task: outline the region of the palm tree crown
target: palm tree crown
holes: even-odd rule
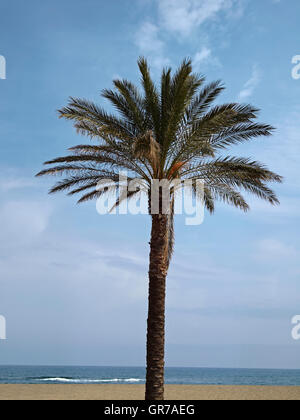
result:
[[[59,110],[60,117],[75,121],[75,127],[79,133],[98,140],[98,144],[79,145],[69,149],[71,154],[45,162],[46,165],[56,165],[40,172],[38,176],[50,174],[54,175],[67,173],[67,177],[55,185],[49,192],[69,190],[69,194],[84,193],[78,201],[82,202],[96,198],[102,193],[96,189],[98,181],[109,178],[117,182],[119,169],[126,169],[133,177],[142,179],[151,185],[151,179],[170,179],[177,178],[194,180],[201,179],[205,182],[204,202],[208,212],[214,212],[214,199],[220,199],[245,211],[250,208],[240,192],[241,188],[273,204],[279,203],[276,196],[266,185],[269,181],[281,182],[281,177],[270,171],[260,163],[243,157],[224,156],[223,152],[229,146],[246,141],[259,136],[269,136],[274,129],[270,125],[254,123],[259,110],[249,105],[230,103],[211,107],[212,103],[224,88],[219,81],[203,86],[204,78],[192,73],[191,61],[185,60],[172,77],[170,67],[162,72],[160,91],[154,84],[151,78],[148,65],[144,58],[140,58],[138,63],[142,78],[143,95],[138,91],[137,87],[127,80],[114,80],[115,90],[102,90],[102,96],[108,99],[119,112],[119,116],[109,114],[103,109],[93,103],[86,100],[71,98],[68,106]]]
[[[141,57],[138,62],[143,90],[142,95],[136,86],[127,80],[114,80],[115,90],[104,89],[101,95],[110,101],[118,112],[118,116],[107,113],[104,109],[87,100],[71,98],[68,106],[59,110],[59,117],[74,120],[78,133],[97,139],[97,145],[88,144],[78,145],[69,149],[71,154],[45,162],[46,165],[55,165],[40,172],[37,176],[46,175],[68,174],[66,178],[57,183],[50,191],[51,193],[68,190],[69,195],[81,193],[79,203],[100,197],[104,190],[96,187],[100,181],[109,179],[114,182],[119,182],[119,170],[124,169],[129,171],[129,180],[139,178],[150,186],[153,179],[171,179],[191,180],[193,189],[195,180],[200,179],[204,181],[203,202],[210,214],[214,212],[216,199],[224,201],[246,211],[250,208],[240,190],[249,192],[273,204],[277,204],[278,200],[272,190],[267,186],[267,182],[281,182],[282,178],[269,170],[262,164],[247,158],[224,155],[224,151],[230,146],[261,136],[269,136],[273,130],[272,126],[253,122],[257,118],[258,110],[250,105],[234,103],[212,106],[213,102],[224,88],[219,80],[204,86],[204,77],[192,73],[191,61],[185,59],[173,76],[169,67],[162,72],[160,90],[152,81],[147,61]],[[171,216],[170,231],[172,233],[173,221]],[[129,198],[139,192],[129,192]],[[172,241],[170,240],[170,252],[172,252]],[[115,205],[120,205],[120,196]]]

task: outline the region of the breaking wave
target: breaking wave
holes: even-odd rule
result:
[[[47,382],[54,382],[75,383],[79,383],[83,384],[86,383],[102,383],[121,382],[126,382],[131,383],[144,381],[144,379],[134,378],[123,378],[101,379],[82,379],[66,377],[36,377],[34,378],[26,378],[30,380],[31,380]]]

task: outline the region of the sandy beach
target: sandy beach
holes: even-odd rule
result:
[[[47,385],[0,385],[0,400],[142,400],[144,397],[144,385]],[[260,386],[217,386],[187,385],[166,385],[165,390],[165,399],[168,400],[300,400],[300,387]]]

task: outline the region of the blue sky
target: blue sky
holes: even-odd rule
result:
[[[98,216],[94,202],[77,207],[74,198],[46,195],[53,179],[35,179],[34,174],[40,170],[43,161],[64,154],[68,147],[88,140],[79,138],[70,124],[57,118],[56,110],[67,103],[68,96],[85,97],[106,106],[99,94],[102,88],[110,87],[113,78],[122,77],[138,82],[137,59],[140,54],[149,58],[155,80],[164,64],[175,67],[186,57],[192,57],[195,70],[205,74],[208,81],[222,79],[227,88],[220,98],[221,102],[234,101],[249,102],[261,108],[260,120],[278,128],[273,137],[254,141],[230,150],[233,155],[250,156],[267,164],[285,178],[284,184],[276,187],[282,206],[275,208],[251,198],[252,213],[246,214],[220,204],[214,216],[206,215],[202,226],[185,226],[181,217],[176,220],[176,248],[167,288],[167,312],[166,363],[172,366],[265,367],[300,368],[300,342],[291,339],[291,318],[300,312],[299,225],[300,81],[292,78],[292,57],[300,53],[299,26],[300,3],[296,0],[116,0],[111,2],[92,0],[13,1],[0,0],[0,54],[6,58],[6,80],[0,80],[0,313],[6,317],[8,341],[0,341],[0,364],[52,364],[143,365],[145,358],[148,252],[150,221],[146,216]]]

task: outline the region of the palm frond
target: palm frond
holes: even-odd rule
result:
[[[115,81],[115,85],[119,86],[119,90],[123,93],[121,94],[116,92],[110,89],[104,89],[102,92],[102,96],[110,101],[116,108],[127,122],[130,125],[141,132],[145,129],[145,124],[143,112],[141,109],[139,109],[135,101],[131,97],[123,86],[123,90],[121,90],[122,82],[118,81]]]
[[[163,133],[161,132],[164,152],[164,156],[166,156],[170,146],[176,139],[176,134],[180,126],[180,124],[185,114],[187,109],[199,87],[203,84],[204,78],[196,75],[192,75],[192,68],[190,60],[184,60],[179,68],[170,81],[169,94],[169,108],[167,118],[167,124]]]
[[[210,142],[214,148],[221,148],[225,149],[227,146],[232,145],[246,141],[257,137],[264,136],[270,136],[274,130],[272,126],[265,124],[259,124],[251,122],[249,123],[244,123],[238,124],[228,128],[223,129],[218,133],[214,135],[210,138]]]
[[[190,124],[193,122],[206,112],[210,105],[218,96],[224,89],[224,87],[221,83],[221,81],[216,81],[211,83],[204,87],[198,95],[194,97],[189,106],[187,107],[185,117],[185,124]]]
[[[69,120],[75,120],[76,122],[75,126],[78,132],[84,135],[95,136],[97,132],[99,137],[100,137],[110,134],[122,140],[128,141],[137,134],[136,127],[128,122],[108,113],[104,110],[93,103],[84,99],[79,99],[71,97],[68,106],[58,111],[60,118],[65,118]]]
[[[147,61],[144,57],[139,57],[138,64],[139,68],[142,78],[142,85],[144,89],[144,95],[145,110],[151,120],[152,128],[155,134],[156,138],[159,138],[160,128],[160,120],[161,122],[160,113],[160,103],[159,94],[157,89],[151,78],[150,71]]]
[[[71,97],[66,107],[59,110],[59,117],[72,121],[78,133],[90,137],[96,144],[80,144],[69,149],[70,154],[44,162],[49,166],[36,175],[65,175],[64,179],[54,185],[49,192],[67,191],[69,195],[84,193],[78,202],[87,201],[101,196],[98,186],[99,181],[112,180],[111,184],[107,182],[107,188],[115,188],[119,181],[118,170],[126,170],[130,179],[138,178],[151,187],[153,179],[203,180],[205,184],[202,199],[206,208],[210,213],[214,212],[216,200],[220,200],[246,211],[250,208],[240,191],[250,193],[272,204],[279,204],[275,192],[268,187],[270,182],[282,182],[282,177],[271,171],[264,165],[257,161],[241,157],[223,156],[223,152],[230,147],[256,138],[270,136],[274,130],[272,126],[255,122],[259,110],[251,105],[234,103],[213,106],[213,102],[224,89],[222,83],[218,81],[204,85],[204,77],[192,73],[191,60],[185,59],[173,75],[170,67],[162,71],[159,90],[152,80],[147,60],[142,57],[137,61],[141,76],[142,92],[132,83],[125,79],[113,81],[113,89],[102,90],[102,96],[110,101],[117,110],[117,114],[110,114],[101,107],[88,100]],[[168,262],[171,257],[172,251],[174,215],[170,213],[168,221],[169,227],[169,240]],[[118,197],[115,207],[120,204],[122,197]]]
[[[216,181],[211,181],[205,184],[209,189],[212,197],[215,199],[234,206],[240,209],[246,213],[250,208],[248,204],[240,193],[228,185],[220,183]]]

